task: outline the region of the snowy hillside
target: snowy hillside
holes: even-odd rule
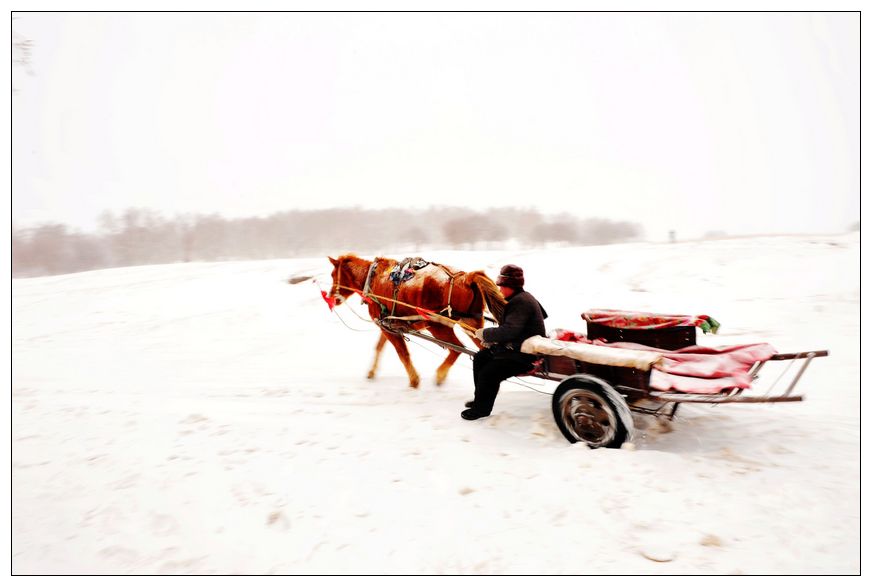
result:
[[[552,384],[533,378],[504,383],[492,417],[468,423],[458,416],[472,393],[471,361],[462,356],[441,388],[432,377],[445,352],[422,341],[409,344],[423,382],[413,391],[395,354],[386,348],[378,379],[365,380],[377,334],[356,300],[331,315],[312,279],[289,285],[288,278],[313,276],[326,290],[331,267],[326,258],[135,267],[12,281],[12,573],[533,573],[770,574],[860,572],[860,247],[857,233],[842,236],[764,237],[672,244],[640,244],[530,251],[426,251],[415,254],[465,270],[484,269],[492,276],[507,261],[524,267],[529,289],[549,311],[548,328],[585,329],[579,314],[590,307],[711,315],[723,324],[720,335],[700,337],[702,345],[768,341],[781,352],[828,349],[832,356],[814,361],[799,386],[807,401],[782,405],[682,406],[670,431],[639,415],[636,450],[594,450],[565,442],[549,411]],[[410,252],[384,251],[399,259]]]

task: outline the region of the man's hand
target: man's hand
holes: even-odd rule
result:
[[[484,328],[480,328],[476,330],[474,334],[475,338],[480,339],[478,340],[484,341],[483,334]]]

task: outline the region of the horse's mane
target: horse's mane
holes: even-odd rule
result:
[[[487,276],[484,271],[480,270],[469,273],[472,288],[476,287],[481,293],[484,298],[485,305],[498,323],[502,323],[505,307],[507,303],[496,283]]]

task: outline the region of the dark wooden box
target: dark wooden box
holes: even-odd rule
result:
[[[577,361],[578,373],[585,373],[602,379],[614,386],[625,386],[644,390],[649,388],[650,372],[627,367],[622,367],[594,364],[581,361]]]
[[[618,385],[647,390],[649,385],[650,372],[627,367],[621,367],[593,364],[567,357],[555,356],[548,356],[545,368],[550,373],[563,375],[588,374],[605,380],[612,385]]]
[[[587,336],[589,340],[603,339],[607,342],[630,342],[666,350],[675,350],[696,344],[696,331],[694,326],[684,326],[655,329],[628,329],[611,327],[587,321]]]
[[[572,375],[578,372],[576,363],[579,363],[574,358],[558,356],[550,355],[552,356],[546,356],[546,363],[545,367],[548,372],[556,374],[567,375]]]

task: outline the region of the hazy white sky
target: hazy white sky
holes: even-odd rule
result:
[[[545,212],[641,222],[650,238],[661,239],[670,228],[687,237],[718,229],[733,234],[768,232],[841,232],[860,219],[860,18],[858,13],[276,13],[71,13],[20,13],[12,28],[34,42],[32,76],[13,69],[13,221],[20,225],[52,220],[90,229],[101,210],[146,207],[165,212],[216,212],[230,217],[264,215],[291,208],[430,206],[535,206]]]

